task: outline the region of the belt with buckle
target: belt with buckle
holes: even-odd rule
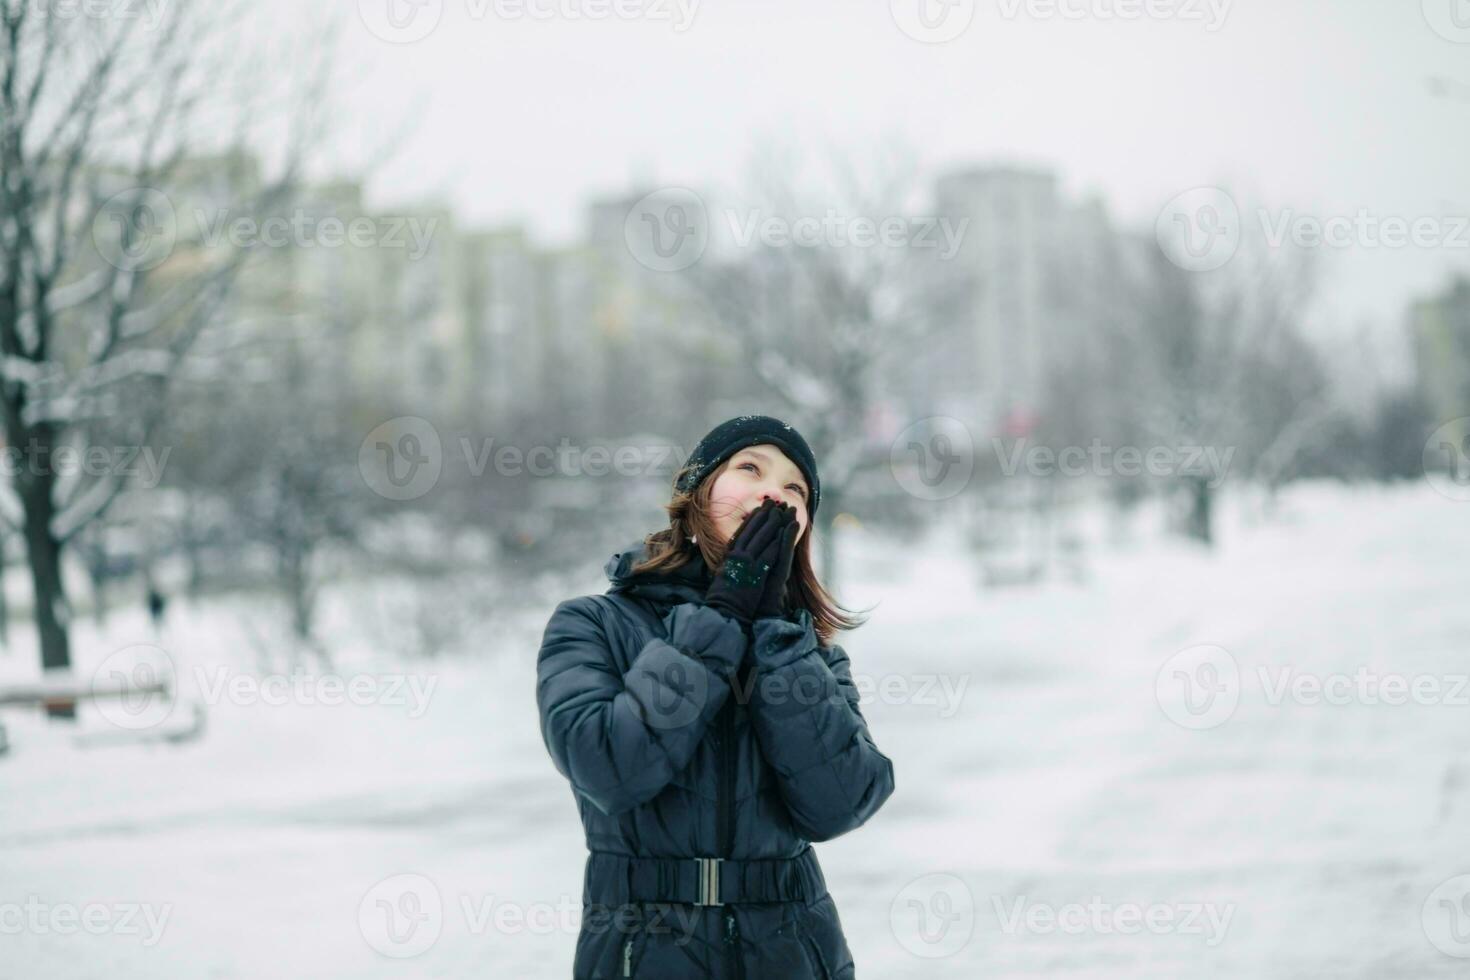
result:
[[[671,858],[636,857],[596,851],[589,853],[584,884],[584,901],[589,904],[621,904],[626,902],[677,903],[708,907],[746,903],[799,902],[808,904],[826,893],[826,885],[814,852],[809,845],[799,854],[790,858],[743,860],[713,857]]]

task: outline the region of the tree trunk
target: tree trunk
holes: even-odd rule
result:
[[[832,522],[841,513],[839,496],[834,493],[824,492],[822,503],[828,505],[828,509],[824,511],[825,519],[821,528],[820,551],[820,581],[829,594],[836,594],[839,573],[836,546],[836,537],[837,529]]]
[[[1208,546],[1213,544],[1212,514],[1213,510],[1213,493],[1205,476],[1198,475],[1187,478],[1186,491],[1188,495],[1188,511],[1185,528],[1187,536]]]
[[[188,567],[188,575],[185,593],[191,602],[197,602],[202,595],[204,583],[204,572],[202,560],[201,548],[196,544],[191,542],[184,545]]]
[[[100,631],[105,626],[106,618],[106,571],[101,562],[105,559],[95,558],[87,563],[89,577],[93,599],[93,619]]]
[[[54,479],[50,474],[38,475],[21,490],[25,513],[25,535],[34,591],[35,619],[40,642],[43,670],[68,669],[71,664],[66,626],[69,619],[61,573],[61,547],[50,526],[53,515],[51,492]]]
[[[4,548],[5,536],[0,532],[0,646],[9,648],[8,617],[8,604],[4,587],[4,574],[6,566]]]
[[[36,463],[36,472],[22,474],[17,483],[25,514],[24,527],[28,561],[32,576],[34,599],[34,618],[39,639],[43,671],[68,670],[71,666],[68,632],[70,615],[61,574],[62,547],[50,526],[54,513],[53,490],[56,476],[50,470],[50,442],[46,441],[47,452]],[[55,718],[75,718],[75,705],[74,701],[47,707],[48,715]]]
[[[185,498],[185,510],[181,537],[181,541],[188,570],[187,581],[185,592],[191,602],[197,602],[202,595],[205,579],[203,547],[200,541],[203,531],[196,517],[196,505],[193,493],[186,493]]]
[[[298,542],[288,542],[278,554],[278,567],[290,604],[292,632],[299,646],[304,646],[314,654],[322,664],[330,666],[330,658],[322,644],[314,637],[313,628],[316,600],[316,586],[310,578],[311,549]]]

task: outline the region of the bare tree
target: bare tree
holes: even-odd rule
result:
[[[361,554],[361,535],[377,500],[358,470],[358,451],[364,435],[382,417],[386,402],[368,378],[357,378],[342,368],[350,359],[351,337],[373,326],[364,322],[362,304],[338,283],[316,289],[281,267],[262,279],[272,298],[269,310],[254,297],[260,320],[213,332],[192,369],[178,378],[179,402],[189,408],[167,420],[164,435],[178,450],[167,487],[179,491],[186,507],[177,524],[181,540],[227,528],[229,539],[221,542],[236,555],[234,573],[250,575],[284,599],[296,654],[305,649],[329,668],[332,655],[314,629],[321,588],[342,570],[331,563],[343,550]],[[203,540],[192,543],[191,573],[201,587]],[[219,377],[204,361],[227,363],[235,368],[228,377]],[[283,267],[295,266],[303,256],[288,250],[278,256]],[[264,556],[266,567],[240,559],[247,555]]]
[[[936,344],[968,287],[956,268],[913,244],[909,226],[902,247],[823,238],[812,244],[745,245],[731,258],[714,255],[680,273],[671,286],[686,293],[763,395],[773,401],[805,435],[822,464],[821,563],[829,587],[838,579],[834,523],[855,480],[888,464],[888,447],[873,448],[869,428],[873,410],[886,400],[904,401],[909,394],[903,358],[921,344]],[[921,177],[909,152],[894,147],[885,155],[827,154],[820,193],[803,183],[795,163],[766,154],[755,163],[746,206],[731,212],[743,220],[777,217],[791,223],[836,216],[844,221],[905,222],[912,217]],[[869,171],[855,167],[854,158],[872,161]]]
[[[1274,486],[1286,471],[1290,462],[1336,412],[1320,353],[1303,337],[1302,325],[1316,279],[1308,256],[1297,252],[1275,253],[1247,246],[1221,269],[1203,273],[1178,267],[1150,242],[1140,245],[1144,261],[1131,267],[1124,308],[1108,303],[1109,314],[1093,319],[1094,336],[1057,375],[1055,402],[1070,406],[1070,428],[1059,436],[1065,441],[1101,437],[1114,444],[1174,449],[1180,468],[1167,479],[1181,500],[1185,535],[1206,544],[1213,543],[1215,494],[1227,473],[1214,472],[1208,463],[1220,462],[1240,476]],[[1196,450],[1216,453],[1185,465]]]
[[[179,219],[174,205],[215,196],[223,179],[234,216],[279,208],[299,178],[313,112],[320,110],[330,48],[313,37],[306,53],[284,52],[304,77],[269,71],[241,41],[247,3],[207,4],[184,0],[143,11],[116,4],[101,16],[80,16],[55,4],[0,0],[0,399],[6,441],[17,465],[11,485],[20,501],[43,668],[69,667],[69,607],[61,573],[63,551],[81,529],[102,515],[129,483],[126,467],[108,466],[78,474],[58,472],[68,452],[84,459],[149,444],[167,404],[165,394],[197,336],[231,312],[230,291],[243,270],[250,251],[209,242],[206,229]],[[286,120],[275,140],[281,159],[269,180],[249,173],[247,146],[260,121]],[[299,108],[292,112],[275,102],[283,88]]]

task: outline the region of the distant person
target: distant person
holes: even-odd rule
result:
[[[155,631],[161,630],[167,602],[165,597],[154,583],[150,581],[147,586],[147,605],[150,618]]]
[[[844,613],[813,575],[809,533],[821,493],[816,462],[804,439],[790,426],[766,416],[742,416],[719,425],[704,437],[674,483],[669,526],[634,543],[607,561],[608,592],[560,602],[546,627],[538,658],[537,694],[541,731],[555,766],[571,782],[590,851],[583,880],[583,927],[573,954],[573,977],[853,978],[856,968],[811,842],[826,841],[862,826],[894,792],[894,765],[877,747],[861,714],[847,654],[832,638],[862,622]]]

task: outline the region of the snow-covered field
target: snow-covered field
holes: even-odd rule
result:
[[[844,643],[871,692],[864,710],[878,744],[896,763],[897,793],[867,827],[818,848],[862,977],[1460,978],[1470,962],[1470,848],[1470,694],[1454,680],[1470,670],[1470,508],[1419,484],[1394,488],[1301,487],[1288,492],[1274,521],[1247,525],[1226,507],[1220,548],[1211,556],[1141,529],[1129,547],[1092,552],[1083,580],[983,591],[975,563],[939,532],[918,543],[853,532],[844,542],[846,604],[879,607]],[[330,609],[340,671],[359,685],[349,704],[306,703],[333,694],[302,680],[294,691],[255,689],[255,666],[276,607],[256,598],[175,608],[159,642],[191,697],[209,700],[207,730],[197,742],[77,746],[76,734],[120,730],[95,708],[73,729],[13,709],[0,711],[12,748],[0,761],[0,978],[177,978],[568,977],[576,937],[584,847],[573,799],[541,745],[534,705],[534,660],[541,629],[556,598],[604,588],[597,554],[584,574],[525,607],[491,616],[479,656],[406,663],[374,646],[375,624],[337,594]],[[84,676],[128,644],[154,641],[143,619],[117,613],[103,631],[79,622],[76,657]],[[19,631],[0,676],[22,680],[34,671],[28,639]]]

